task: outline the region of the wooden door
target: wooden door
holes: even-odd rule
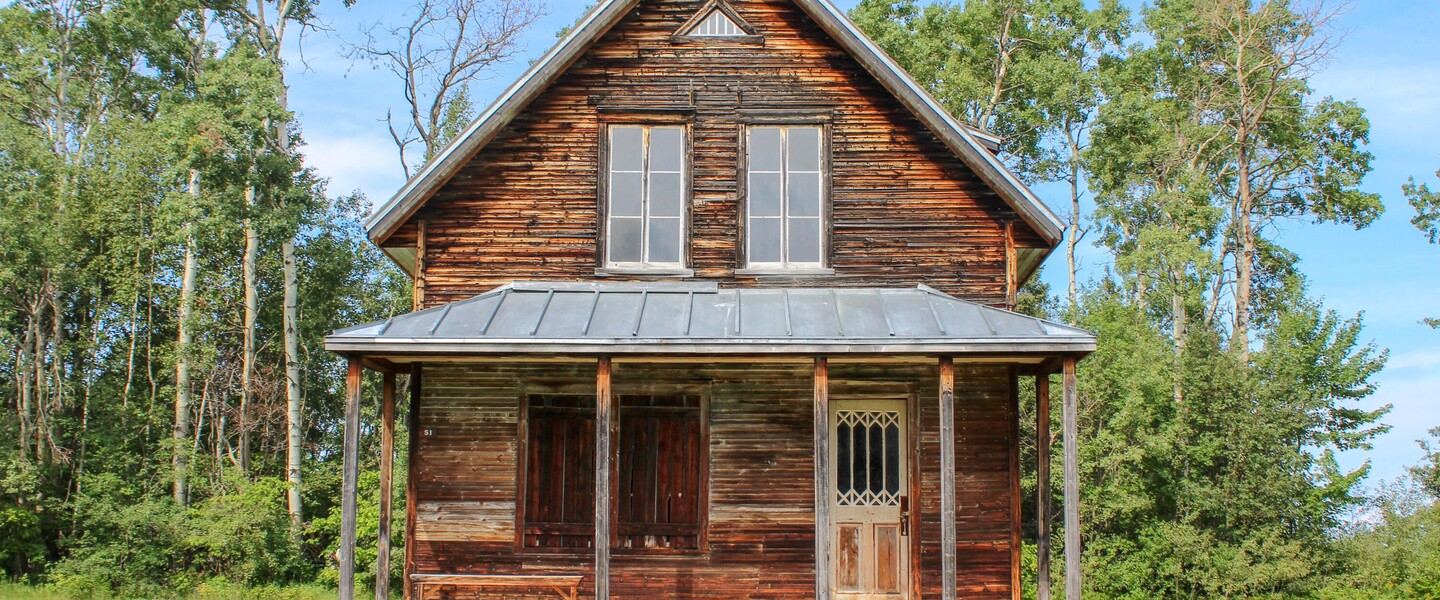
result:
[[[830,417],[831,504],[832,576],[833,596],[847,600],[908,599],[909,581],[908,498],[910,445],[905,400],[901,399],[834,400]]]

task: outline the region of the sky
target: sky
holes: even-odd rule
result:
[[[1399,477],[1423,455],[1415,441],[1440,422],[1440,332],[1418,323],[1425,316],[1440,316],[1440,246],[1431,245],[1408,221],[1414,215],[1399,190],[1409,176],[1437,186],[1435,171],[1440,168],[1440,0],[1360,0],[1338,23],[1345,36],[1331,63],[1311,81],[1317,95],[1355,100],[1366,109],[1372,125],[1369,149],[1375,157],[1362,189],[1382,195],[1387,211],[1378,222],[1358,232],[1347,227],[1296,222],[1282,223],[1275,233],[1279,242],[1299,254],[1313,294],[1323,298],[1326,306],[1345,316],[1363,315],[1366,337],[1390,353],[1388,365],[1374,380],[1378,391],[1362,403],[1363,408],[1393,407],[1384,421],[1392,430],[1375,440],[1373,450],[1343,454],[1342,466],[1356,468],[1369,461],[1372,466],[1370,485]],[[334,195],[360,190],[374,203],[383,202],[404,184],[404,174],[383,120],[388,111],[404,114],[399,82],[392,75],[346,58],[345,45],[363,39],[362,31],[377,21],[394,18],[410,2],[362,0],[351,10],[332,0],[321,4],[323,27],[291,42],[288,76],[292,107],[299,115],[307,163],[328,180]],[[556,41],[555,33],[579,17],[590,0],[548,0],[548,13],[528,33],[519,59],[498,69],[472,88],[472,97],[483,106],[500,93]],[[1083,277],[1102,277],[1107,255],[1087,244],[1082,257]],[[1056,290],[1064,290],[1063,252],[1055,252],[1043,277]],[[1069,201],[1066,192],[1052,186],[1036,186],[1037,193],[1057,209]],[[832,0],[843,9],[852,8],[859,0]]]

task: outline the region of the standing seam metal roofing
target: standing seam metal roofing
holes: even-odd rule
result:
[[[958,299],[928,287],[900,288],[721,288],[712,283],[651,283],[516,282],[468,299],[374,323],[340,330],[327,337],[327,349],[340,352],[459,353],[470,351],[531,353],[572,351],[765,353],[922,351],[1093,352],[1095,336],[1083,330]]]

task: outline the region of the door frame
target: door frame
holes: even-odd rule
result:
[[[921,576],[922,522],[922,498],[921,425],[918,383],[894,381],[831,379],[828,383],[827,411],[834,413],[836,401],[854,400],[903,399],[906,407],[907,445],[909,463],[907,484],[910,509],[908,513],[908,545],[909,559],[907,600],[920,600],[922,596]],[[832,543],[824,563],[830,574],[829,579],[834,586],[835,548]],[[834,512],[827,511],[830,520],[823,525],[828,533],[834,526]],[[826,496],[829,503],[833,489],[828,489]],[[826,414],[827,430],[832,415]],[[828,465],[832,478],[835,465]],[[833,438],[833,432],[827,432],[827,438]],[[830,462],[827,449],[826,464]]]

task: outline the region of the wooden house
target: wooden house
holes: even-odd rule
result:
[[[353,595],[356,450],[363,369],[382,370],[382,486],[390,486],[396,374],[409,374],[412,388],[404,557],[406,597],[783,598],[1020,598],[1021,538],[1019,379],[1036,377],[1042,414],[1039,464],[1049,475],[1049,375],[1064,372],[1066,409],[1073,408],[1075,362],[1096,347],[1091,333],[1010,312],[1018,289],[1061,241],[1057,217],[1001,163],[996,137],[957,121],[826,0],[604,0],[369,221],[369,238],[414,277],[416,312],[335,332],[326,347],[350,359],[340,595]],[[389,502],[382,506],[380,553],[389,555]],[[1041,544],[1048,547],[1048,497],[1041,497]]]

